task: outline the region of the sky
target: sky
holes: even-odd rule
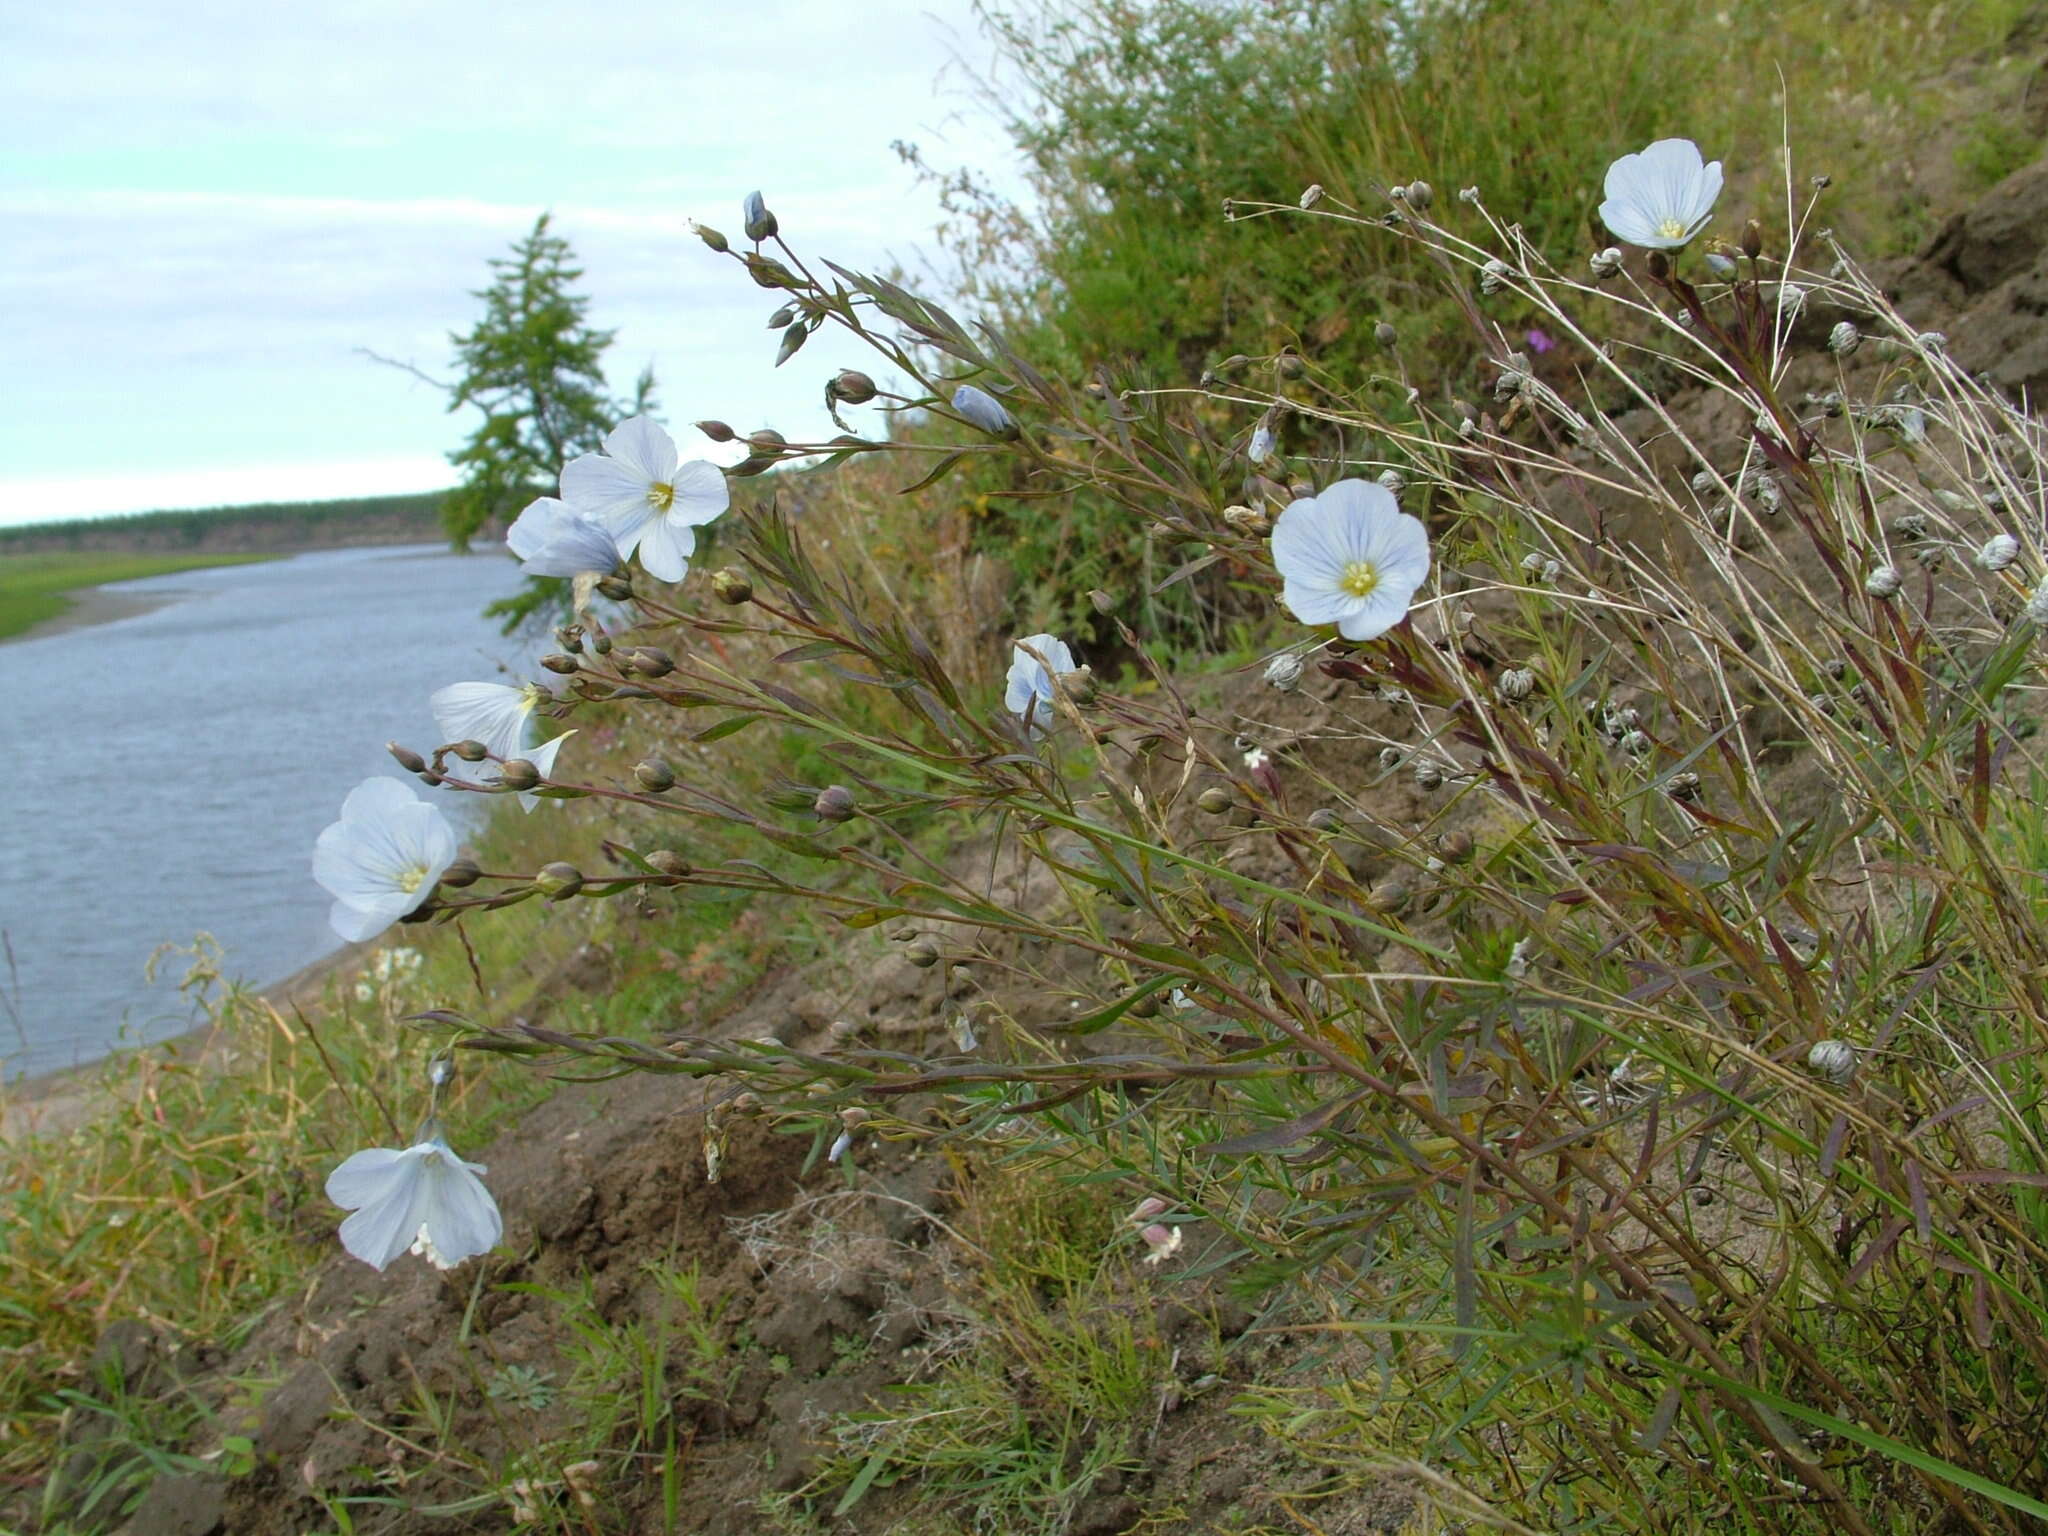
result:
[[[779,372],[766,317],[776,301],[690,235],[692,217],[739,237],[741,198],[759,187],[795,249],[862,270],[933,256],[938,200],[890,146],[909,140],[942,170],[969,167],[1007,189],[1016,181],[1008,145],[974,85],[989,63],[967,0],[770,0],[569,5],[512,0],[180,0],[0,1],[0,524],[148,509],[440,489],[475,413],[451,415],[431,385],[363,357],[364,349],[450,377],[449,335],[474,321],[487,264],[547,210],[580,259],[592,323],[618,331],[606,368],[620,394],[649,362],[686,456],[724,457],[685,424],[707,416],[799,436],[831,435],[819,404],[825,377],[865,355],[819,337]]]

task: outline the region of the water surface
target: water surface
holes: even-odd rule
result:
[[[325,923],[329,899],[309,877],[311,847],[354,783],[375,772],[404,777],[382,748],[392,738],[425,750],[436,744],[427,696],[450,681],[496,680],[531,657],[479,613],[518,585],[518,567],[493,552],[458,558],[431,546],[327,551],[272,563],[156,576],[106,589],[168,600],[152,612],[0,646],[5,745],[0,745],[0,928],[13,954],[12,974],[0,952],[0,1053],[9,1076],[47,1072],[190,1028],[194,1017],[174,988],[181,963],[149,986],[143,970],[154,948],[209,932],[226,948],[228,970],[259,986],[281,979],[341,945]],[[475,815],[483,801],[444,793],[444,809]]]

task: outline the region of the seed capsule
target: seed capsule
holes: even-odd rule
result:
[[[651,793],[662,793],[673,787],[676,781],[674,771],[665,760],[655,757],[637,764],[633,771],[634,778],[642,788]]]
[[[1219,785],[1212,785],[1201,792],[1197,799],[1197,803],[1200,809],[1210,814],[1221,814],[1229,811],[1234,802],[1234,798],[1229,790]]]
[[[575,866],[556,860],[545,865],[534,875],[533,884],[549,901],[559,901],[574,896],[582,887],[585,878]]]
[[[1859,1052],[1851,1043],[1837,1039],[1823,1039],[1812,1046],[1807,1055],[1807,1064],[1814,1071],[1834,1084],[1846,1084],[1854,1076],[1859,1064]]]
[[[751,582],[745,573],[735,568],[727,567],[715,573],[712,578],[713,591],[721,602],[736,606],[752,601],[753,589]]]
[[[426,762],[420,754],[393,741],[387,743],[387,750],[401,766],[409,772],[416,774],[423,773],[426,769]]]
[[[458,859],[443,872],[439,884],[451,888],[463,888],[474,884],[481,876],[481,871],[473,861],[466,859]]]
[[[846,822],[856,814],[857,804],[852,791],[843,785],[830,785],[820,792],[814,802],[814,812],[823,820],[833,822]]]
[[[508,789],[521,792],[532,790],[541,782],[541,776],[536,765],[527,759],[516,758],[507,761],[503,764],[500,776],[501,783]]]
[[[675,851],[663,849],[654,851],[646,856],[647,864],[660,873],[675,878],[687,877],[693,868],[684,857]]]

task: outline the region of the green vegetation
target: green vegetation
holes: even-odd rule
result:
[[[0,563],[0,639],[18,635],[69,610],[75,600],[70,594],[99,585],[203,568],[249,563],[270,557],[256,554],[219,554],[182,556],[37,553],[31,554],[10,553]]]
[[[1975,104],[1941,161],[1983,181],[2031,154],[1991,55],[2022,20],[2015,7],[1736,3],[1699,14],[1607,4],[1074,4],[994,18],[1029,91],[1015,122],[1048,198],[1043,229],[969,194],[956,235],[993,328],[782,246],[748,265],[798,335],[843,326],[900,369],[926,424],[839,443],[835,470],[779,477],[706,542],[746,575],[752,600],[638,586],[639,634],[566,629],[569,809],[494,821],[477,884],[439,893],[417,978],[295,1018],[231,999],[243,1067],[212,1087],[146,1057],[115,1066],[116,1115],[9,1168],[14,1245],[0,1270],[5,1470],[32,1484],[81,1416],[117,1425],[60,1530],[99,1531],[208,1436],[229,1476],[249,1472],[250,1444],[184,1402],[86,1393],[72,1365],[109,1319],[138,1312],[232,1344],[332,1228],[312,1188],[343,1149],[401,1133],[426,1042],[396,1033],[406,1016],[463,1058],[465,1147],[539,1094],[513,1066],[701,1080],[711,1098],[695,1160],[748,1108],[814,1149],[861,1132],[844,1189],[745,1216],[748,1301],[796,1264],[805,1306],[866,1295],[804,1222],[828,1201],[893,1200],[871,1148],[925,1143],[956,1164],[941,1241],[914,1251],[948,1287],[905,1303],[927,1352],[857,1406],[817,1410],[825,1453],[756,1505],[781,1531],[1062,1532],[1107,1488],[1137,1488],[1115,1529],[1175,1529],[1200,1481],[1145,1488],[1161,1425],[1196,1384],[1309,1480],[1288,1525],[1228,1510],[1214,1530],[1347,1529],[1322,1504],[1370,1494],[1395,1469],[1418,1489],[1412,1530],[2018,1536],[2048,1518],[2039,1418],[2048,1395],[2048,767],[2039,730],[2045,553],[2021,517],[2048,471],[2048,438],[1866,278],[1823,222],[1903,250],[1936,214],[1894,165],[1957,97]],[[527,1530],[690,1529],[693,1482],[798,1365],[739,1326],[708,1265],[672,1242],[652,1260],[475,1289],[410,1315],[429,1339],[459,1320],[456,1377],[414,1372],[376,1416],[377,1465],[306,1473],[331,1520],[494,1518]],[[1429,531],[1435,568],[1406,623],[1353,645],[1288,620],[1269,532],[1302,483],[1380,477]],[[1598,180],[1613,156],[1673,131],[1730,163],[1716,232],[1759,219],[1757,250],[1714,272],[1700,247],[1596,285]],[[711,1017],[792,954],[852,971],[880,948],[909,975],[893,1034],[717,1032]],[[1056,683],[1044,737],[1015,733],[996,706],[1011,635],[1089,623],[1093,674]],[[509,1296],[552,1308],[554,1353],[492,1355],[492,1312]],[[1165,1335],[1166,1277],[1259,1318]],[[1001,392],[1022,433],[978,432],[947,409],[959,379]],[[879,1370],[878,1331],[837,1335],[818,1374]],[[1285,689],[1239,675],[1276,650],[1303,661]],[[562,901],[530,899],[547,860],[584,872]],[[1798,306],[1857,328],[1833,347],[1792,323]],[[600,981],[558,983],[585,945],[612,954]],[[692,1187],[665,1220],[739,1207]],[[1803,210],[1809,163],[1837,177],[1813,220]],[[1770,156],[1788,119],[1799,167],[1779,181]],[[1277,432],[1278,459],[1246,464],[1257,423]]]
[[[0,526],[0,552],[11,565],[20,555],[56,552],[126,554],[199,550],[287,552],[350,543],[432,538],[435,534],[443,493],[244,505],[204,509],[153,511],[110,517]]]

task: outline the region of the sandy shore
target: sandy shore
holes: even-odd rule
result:
[[[61,1133],[75,1127],[106,1101],[102,1081],[107,1064],[117,1057],[143,1052],[196,1065],[203,1071],[219,1065],[229,1047],[215,1026],[209,1024],[149,1045],[114,1052],[94,1062],[9,1082],[0,1087],[0,1147],[28,1135]],[[317,997],[329,978],[339,972],[351,972],[375,945],[346,945],[277,982],[256,990],[257,995],[283,1011]]]
[[[175,592],[139,593],[113,590],[109,587],[99,586],[72,590],[64,594],[71,604],[63,612],[18,634],[0,638],[0,645],[49,637],[69,631],[141,615],[181,600],[182,594]]]

